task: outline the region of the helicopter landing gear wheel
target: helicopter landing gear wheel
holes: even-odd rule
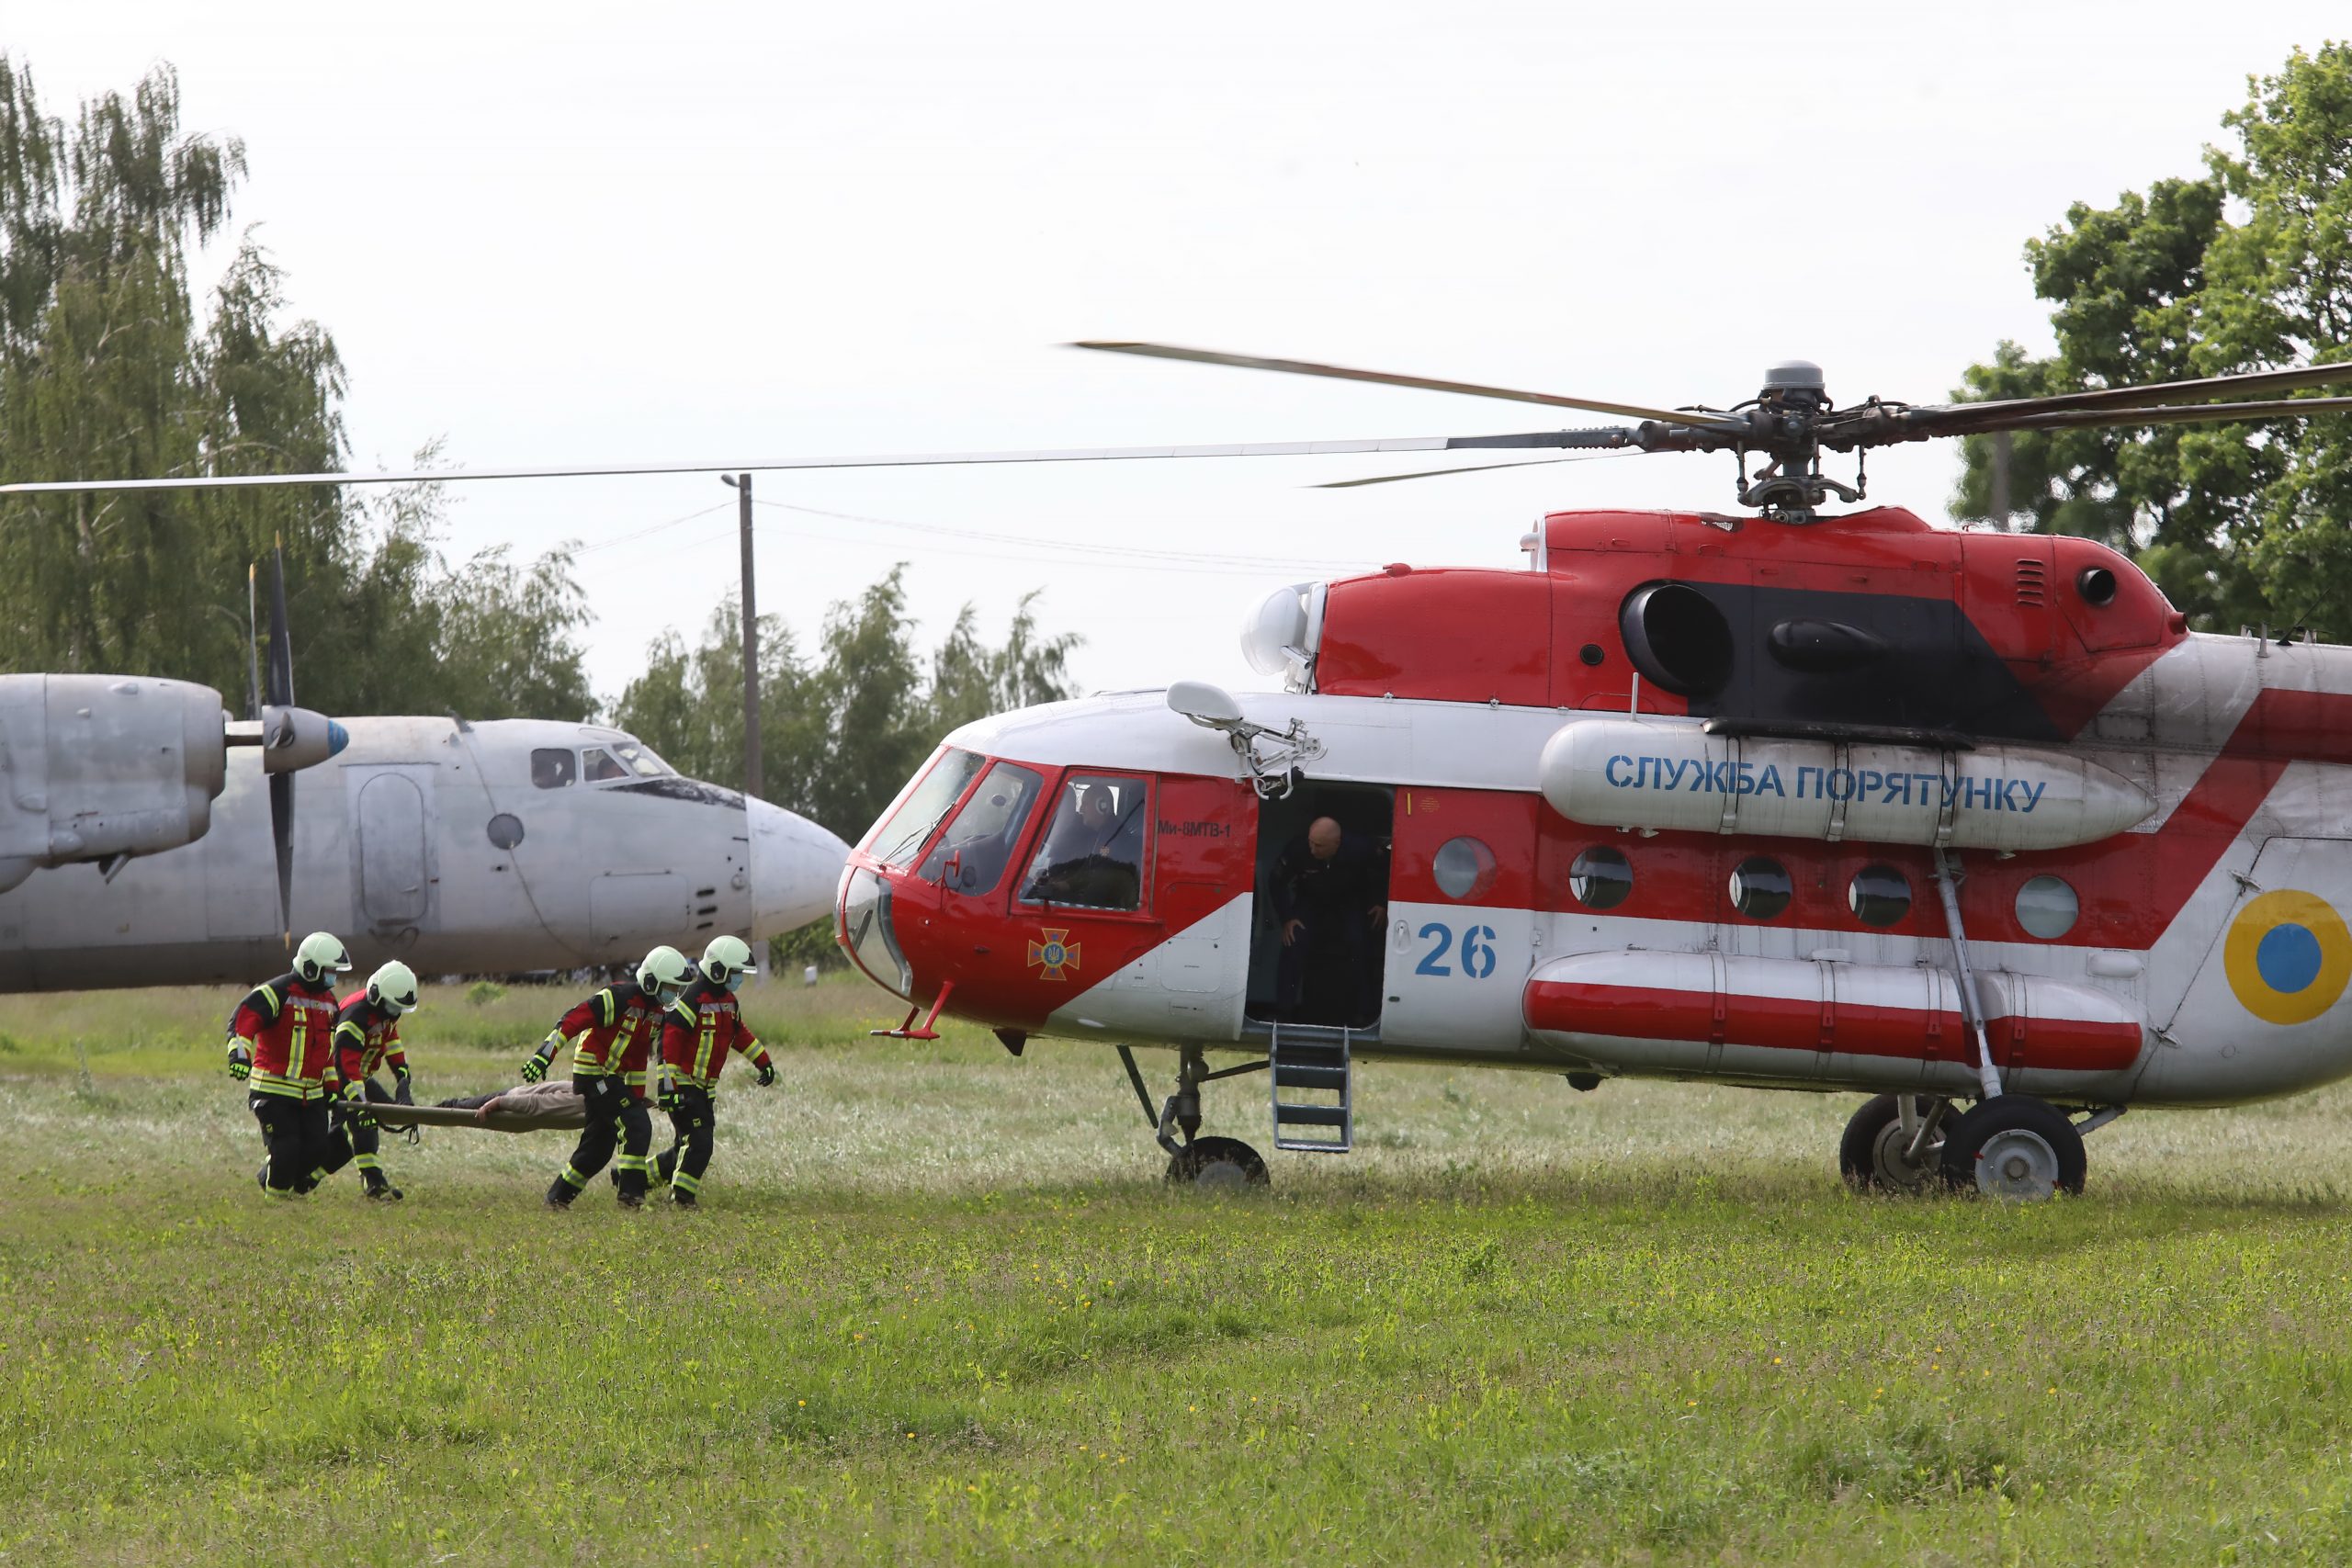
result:
[[[2086,1161],[2080,1131],[2062,1111],[2041,1100],[2006,1093],[1980,1102],[1958,1119],[1945,1139],[1940,1158],[1944,1181],[1951,1188],[2015,1201],[2037,1201],[2061,1190],[2078,1195],[2084,1189]]]
[[[1896,1094],[1881,1094],[1866,1101],[1849,1122],[1840,1144],[1840,1168],[1846,1181],[1857,1190],[1919,1193],[1940,1184],[1940,1157],[1945,1139],[1957,1117],[1947,1100],[1923,1095],[1910,1096],[1909,1117]]]
[[[1250,1145],[1230,1137],[1212,1136],[1195,1139],[1170,1157],[1166,1179],[1170,1184],[1186,1185],[1206,1190],[1234,1190],[1268,1185],[1271,1178],[1263,1159]]]

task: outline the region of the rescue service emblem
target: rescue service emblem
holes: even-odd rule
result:
[[[1034,965],[1043,965],[1039,978],[1051,981],[1060,981],[1066,978],[1066,971],[1076,971],[1080,966],[1080,943],[1067,942],[1068,929],[1041,929],[1041,940],[1033,940],[1027,943],[1025,963]]]

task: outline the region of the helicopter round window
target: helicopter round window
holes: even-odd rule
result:
[[[2036,875],[2019,886],[2014,908],[2019,924],[2030,936],[2052,941],[2067,933],[2075,924],[2080,911],[2077,896],[2070,885],[2054,875]]]
[[[489,819],[486,829],[489,840],[496,849],[511,851],[523,840],[525,834],[524,825],[517,817],[507,813],[500,813]]]
[[[1765,922],[1776,918],[1787,908],[1792,894],[1792,883],[1789,873],[1778,861],[1759,855],[1744,861],[1734,870],[1729,882],[1730,897],[1735,906],[1745,917]]]
[[[1433,877],[1443,895],[1456,900],[1466,900],[1484,893],[1493,882],[1498,864],[1489,848],[1474,837],[1459,837],[1447,841],[1438,850],[1432,863]]]
[[[1882,863],[1873,863],[1865,867],[1853,877],[1849,889],[1849,910],[1865,925],[1882,928],[1892,926],[1902,919],[1911,907],[1912,894],[1906,879],[1896,868]]]
[[[1621,904],[1632,891],[1633,875],[1626,855],[1611,846],[1593,846],[1580,852],[1571,864],[1569,883],[1571,894],[1580,903],[1593,909],[1607,909]]]

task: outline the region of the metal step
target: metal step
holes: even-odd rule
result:
[[[1275,1025],[1269,1044],[1270,1089],[1275,1146],[1283,1151],[1347,1153],[1352,1146],[1351,1081],[1349,1030],[1319,1026]]]

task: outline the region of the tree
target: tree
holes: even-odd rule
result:
[[[907,614],[902,563],[856,596],[829,608],[813,658],[804,658],[780,617],[761,616],[764,796],[853,840],[862,834],[944,733],[964,722],[1001,709],[1072,696],[1066,661],[1080,640],[1074,634],[1044,637],[1037,627],[1034,592],[1021,600],[1003,643],[991,646],[978,634],[976,612],[967,604],[927,662],[915,649],[916,624]],[[669,633],[649,648],[647,670],[626,688],[613,719],[685,773],[723,783],[741,779],[742,767],[741,604],[731,594],[714,612],[695,647]]]
[[[181,133],[177,77],[159,66],[127,98],[109,93],[84,105],[73,128],[42,112],[29,71],[0,56],[0,474],[13,479],[339,470],[345,461],[345,368],[331,336],[313,321],[287,322],[282,274],[247,230],[199,320],[188,276],[191,253],[223,229],[247,159],[241,141]],[[246,568],[284,541],[300,701],[333,713],[413,712],[587,718],[595,706],[579,666],[585,610],[561,549],[525,568],[492,550],[452,570],[436,550],[440,496],[424,486],[370,507],[325,487],[8,498],[0,508],[0,659],[6,668],[153,672],[210,683],[240,706],[248,677]]]
[[[2082,203],[2025,252],[2038,296],[2052,300],[2055,355],[2035,359],[2007,342],[1965,374],[1961,398],[2003,398],[2352,358],[2352,46],[2330,42],[2312,55],[2297,51],[2278,75],[2249,82],[2249,102],[2222,119],[2239,137],[2235,153],[2208,148],[2205,178],[2162,180],[2102,209]],[[2352,419],[2318,415],[2267,423],[2019,433],[2012,438],[2012,517],[1991,519],[1992,437],[1969,437],[1954,514],[2098,537],[2129,550],[2198,625],[2224,629],[2257,620],[2352,634]]]

